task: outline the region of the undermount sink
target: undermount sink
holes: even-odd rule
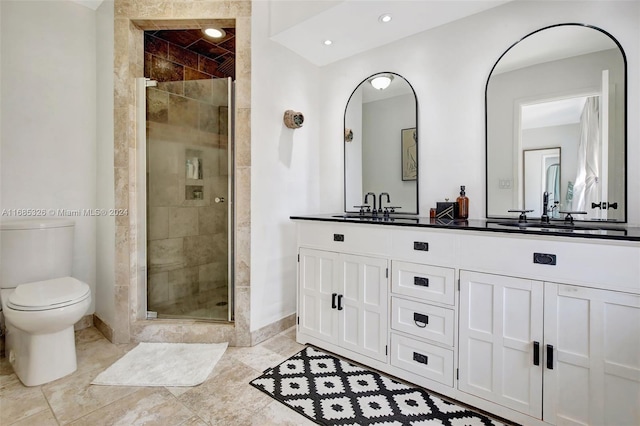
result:
[[[370,213],[361,214],[357,213],[346,213],[339,215],[334,215],[331,217],[338,218],[356,220],[366,221],[387,222],[418,222],[420,218],[414,217],[396,216],[392,213],[387,217],[381,214],[374,216]]]
[[[331,217],[340,218],[345,218],[345,219],[349,218],[368,219],[372,219],[373,217],[371,214],[361,215],[357,213],[347,213],[339,215],[334,215]]]
[[[540,230],[580,231],[595,231],[605,229],[609,229],[601,227],[579,225],[567,223],[553,223],[519,222],[496,222],[497,225],[511,227],[516,227],[521,229]]]

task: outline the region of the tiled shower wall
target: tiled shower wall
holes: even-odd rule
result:
[[[145,77],[158,81],[157,88],[147,88],[147,169],[148,309],[161,315],[194,317],[222,320],[227,320],[228,239],[227,234],[228,178],[228,81],[218,69],[215,61],[145,33],[144,38],[144,61]],[[195,179],[187,173],[187,161],[200,164],[199,179]],[[227,203],[214,203],[215,197],[224,197]]]
[[[226,320],[227,284],[228,271],[227,202],[214,203],[216,197],[228,199],[227,134],[228,108],[226,79],[207,79],[164,83],[160,82],[157,88],[147,88],[148,176],[147,208],[148,270],[148,309],[161,315],[182,316]],[[197,180],[187,174],[187,161],[200,164],[201,169]]]
[[[132,341],[199,342],[229,341],[232,345],[251,345],[250,318],[250,232],[251,214],[250,209],[251,191],[250,186],[251,156],[250,112],[251,52],[251,1],[193,1],[115,0],[114,45],[114,108],[115,133],[114,150],[115,202],[117,208],[129,208],[130,216],[116,217],[116,279],[114,291],[115,319],[114,324],[104,324],[100,327],[116,343]],[[207,21],[234,20],[236,29],[235,138],[235,243],[234,269],[235,321],[232,326],[192,321],[149,321],[144,319],[145,286],[137,280],[140,267],[138,263],[138,252],[146,243],[137,239],[138,226],[145,226],[136,220],[137,185],[136,176],[136,155],[135,78],[144,76],[144,43],[143,30],[197,28]]]

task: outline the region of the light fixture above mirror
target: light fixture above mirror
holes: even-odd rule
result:
[[[381,74],[375,76],[369,80],[370,85],[377,90],[383,90],[389,87],[393,79],[393,75],[389,74]]]

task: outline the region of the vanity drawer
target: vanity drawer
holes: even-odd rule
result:
[[[413,230],[395,229],[393,233],[392,242],[392,251],[393,257],[402,260],[420,263],[436,264],[446,266],[455,265],[455,258],[456,236],[453,232],[424,231],[417,229]]]
[[[453,347],[454,341],[454,310],[421,303],[400,298],[392,297],[391,302],[392,317],[391,328],[395,330],[448,345]]]
[[[434,301],[454,305],[455,295],[455,276],[454,269],[403,262],[394,260],[392,263],[392,291],[396,293],[419,298],[429,301]]]
[[[356,225],[346,225],[334,223],[326,223],[311,222],[307,223],[298,223],[298,230],[299,245],[304,246],[318,248],[340,252],[348,252],[360,254],[365,254],[388,255],[389,248],[391,244],[391,231],[388,227],[378,226]]]
[[[554,239],[548,238],[493,236],[479,236],[469,235],[461,238],[460,251],[460,263],[465,269],[531,278],[543,281],[549,281],[631,292],[640,293],[640,244],[620,244],[576,238]]]
[[[454,380],[454,358],[453,351],[395,334],[391,332],[391,365],[395,366],[407,371],[444,384],[452,387]]]

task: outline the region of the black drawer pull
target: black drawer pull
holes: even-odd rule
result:
[[[334,234],[333,236],[333,240],[337,242],[344,242],[344,234]]]
[[[539,366],[540,364],[540,343],[536,341],[534,341],[533,344],[534,347],[533,352],[533,363],[535,366]]]
[[[337,310],[343,310],[342,301],[343,296],[341,293],[339,296],[338,294],[337,306]]]
[[[414,313],[413,315],[414,323],[420,328],[424,328],[428,325],[429,321],[429,319],[428,315],[418,313]]]
[[[421,251],[427,251],[429,250],[429,246],[428,242],[423,242],[415,241],[413,245],[414,249],[414,250]]]
[[[554,348],[553,345],[547,345],[547,369],[553,370],[554,369],[553,364],[554,364],[553,359],[553,352]]]
[[[429,287],[429,279],[425,277],[421,277],[415,276],[414,279],[414,285],[419,286]]]
[[[533,256],[533,263],[537,264],[552,265],[556,265],[556,255],[552,254],[542,253],[534,253]]]
[[[428,363],[428,356],[415,352],[413,354],[413,360],[419,363],[421,363],[427,365]]]
[[[332,296],[332,309],[336,309],[337,307],[336,303],[337,293],[333,293]]]

